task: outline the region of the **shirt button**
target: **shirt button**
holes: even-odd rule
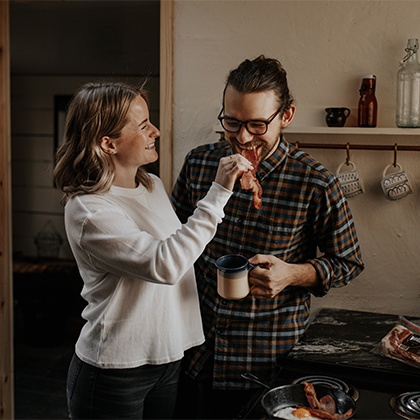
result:
[[[243,220],[241,218],[237,218],[236,221],[238,224],[242,225],[243,224]]]

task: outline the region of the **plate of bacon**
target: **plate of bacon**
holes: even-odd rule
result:
[[[265,411],[270,418],[275,419],[293,420],[300,419],[311,420],[315,419],[338,420],[349,419],[353,417],[356,411],[356,403],[348,394],[343,391],[333,387],[314,385],[308,382],[300,384],[285,385],[273,388],[266,392],[261,399],[261,403]]]

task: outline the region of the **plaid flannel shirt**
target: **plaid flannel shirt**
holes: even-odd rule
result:
[[[289,144],[283,136],[277,149],[269,158],[260,163],[257,174],[263,190],[261,210],[254,209],[251,191],[241,189],[239,181],[235,186],[234,192],[225,208],[225,217],[214,238],[208,245],[195,265],[202,317],[206,340],[204,344],[189,351],[185,357],[187,373],[195,377],[208,361],[213,363],[213,387],[220,389],[247,389],[254,386],[241,378],[241,373],[248,371],[265,378],[270,377],[276,365],[278,357],[286,355],[301,337],[307,324],[310,306],[310,294],[321,297],[332,287],[340,287],[347,284],[362,271],[364,267],[352,216],[347,202],[334,175],[309,155]],[[258,253],[271,254],[289,263],[311,263],[317,272],[318,284],[316,288],[287,287],[273,299],[255,299],[251,294],[242,300],[230,301],[219,297],[216,290],[216,277],[215,260],[226,253],[239,253],[249,258]],[[172,202],[180,219],[184,223],[194,210],[198,201],[206,194],[214,178],[221,157],[232,154],[229,143],[224,140],[216,143],[200,146],[188,153],[173,191]]]

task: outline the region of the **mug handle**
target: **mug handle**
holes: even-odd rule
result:
[[[351,161],[345,161],[343,162],[339,165],[339,166],[336,171],[336,176],[338,176],[339,175],[341,170],[343,166],[343,165],[347,164],[345,165],[352,166],[353,168],[353,170],[355,170],[355,166],[353,162]]]
[[[344,112],[345,119],[346,118],[350,115],[350,109],[346,108],[343,108]]]
[[[389,164],[384,168],[382,176],[384,178],[386,176],[387,172],[390,167],[394,166],[394,163],[390,163],[392,164]],[[397,162],[395,166],[399,168],[397,169],[400,171],[402,171],[402,166],[398,163]]]

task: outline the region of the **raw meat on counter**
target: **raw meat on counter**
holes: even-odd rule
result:
[[[412,322],[407,320],[403,317],[400,317],[400,324],[396,325],[381,341],[381,348],[384,355],[390,358],[397,360],[415,367],[420,368],[420,326]]]

